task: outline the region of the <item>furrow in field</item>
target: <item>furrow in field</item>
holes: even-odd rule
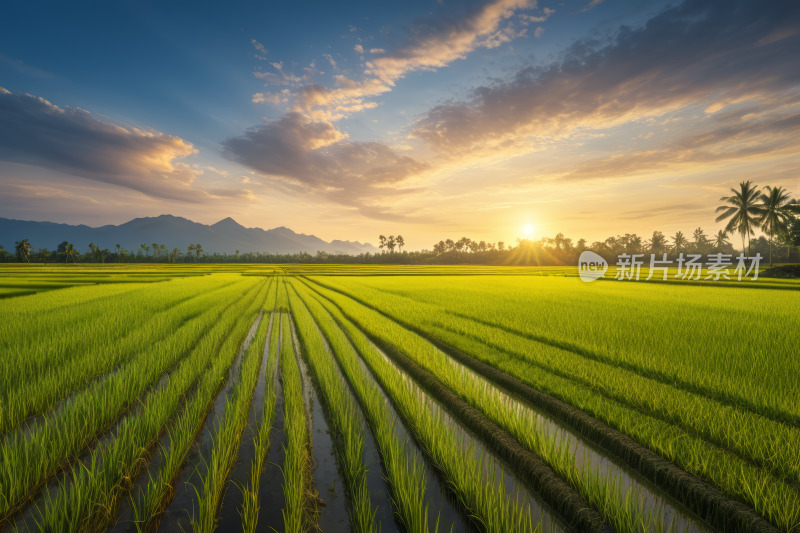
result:
[[[238,289],[233,289],[219,305],[160,343],[154,344],[131,365],[111,379],[84,390],[53,422],[41,425],[27,438],[18,432],[9,440],[0,444],[0,511],[7,517],[31,497],[42,483],[67,465],[85,449],[93,445],[98,435],[113,427],[141,395],[169,369],[191,352],[209,327],[238,294]]]
[[[300,363],[311,398],[313,451],[316,489],[326,501],[326,505],[320,509],[320,527],[325,531],[342,531],[346,529],[362,533],[370,533],[375,530],[375,513],[366,484],[366,473],[363,457],[364,444],[363,425],[355,401],[344,380],[337,370],[330,353],[309,313],[292,288],[289,297],[293,318],[293,336],[300,332],[298,346],[302,346]],[[305,359],[313,372],[313,377],[307,370]],[[324,413],[320,400],[324,400]]]
[[[179,439],[182,444],[170,450],[170,464],[159,473],[160,484],[153,484],[141,498],[144,505],[138,513],[152,525],[158,524],[161,531],[169,531],[199,527],[204,530],[215,523],[216,513],[223,491],[231,458],[228,444],[238,439],[244,426],[238,423],[237,410],[238,400],[251,394],[252,388],[241,384],[244,363],[256,358],[245,356],[263,352],[263,343],[261,350],[251,349],[264,313],[260,311],[244,339],[235,351],[232,359],[222,359],[228,364],[219,364],[216,383],[209,382],[208,393],[198,400],[198,408],[203,414],[199,420],[188,420],[187,424],[198,429],[184,433]],[[264,297],[253,303],[250,312],[257,311],[263,306]],[[171,491],[162,490],[163,485],[170,485]],[[205,520],[202,526],[195,522],[199,519]],[[233,449],[238,451],[238,443]]]
[[[527,353],[515,353],[519,348],[511,340],[503,341],[505,332],[487,330],[481,324],[471,323],[454,328],[455,319],[443,325],[435,325],[445,320],[435,318],[439,313],[430,306],[422,313],[402,303],[392,307],[381,305],[378,311],[423,334],[432,335],[493,367],[513,376],[536,389],[556,397],[596,417],[603,426],[608,425],[632,437],[636,442],[675,464],[684,471],[696,475],[727,493],[718,504],[710,504],[707,490],[700,488],[693,491],[697,498],[687,498],[683,483],[662,479],[661,468],[640,460],[636,453],[631,463],[627,458],[631,452],[618,444],[608,445],[610,450],[647,478],[653,480],[674,497],[712,523],[751,523],[757,530],[759,522],[750,520],[754,512],[732,512],[737,500],[756,510],[759,514],[783,531],[789,531],[800,523],[800,494],[794,486],[774,477],[769,471],[754,466],[732,453],[700,438],[695,437],[680,428],[597,394],[592,387],[585,386],[548,370],[559,355],[537,356],[533,346]],[[719,419],[727,439],[744,439],[767,450],[775,449],[773,455],[787,454],[784,469],[796,464],[797,446],[790,444],[798,439],[764,438],[763,430],[751,433],[730,426],[731,420]],[[712,419],[697,408],[687,411],[683,418],[684,424],[693,424],[700,418]],[[658,383],[640,386],[639,391],[648,390],[647,400],[658,400]],[[347,291],[347,295],[370,307],[382,300],[376,293],[369,293],[369,303]],[[595,382],[603,383],[608,374],[627,371],[606,367],[606,372],[593,375]],[[611,386],[623,391],[628,385],[625,379],[619,379]],[[572,362],[573,372],[583,368],[582,363]],[[676,395],[689,394],[675,389]],[[534,342],[519,338],[515,342]],[[766,425],[776,423],[762,419]],[[586,434],[587,438],[594,440],[593,434]],[[774,446],[785,441],[785,446]]]
[[[330,345],[339,370],[346,378],[351,391],[358,401],[365,417],[371,438],[375,444],[380,468],[376,468],[366,477],[370,495],[374,497],[382,492],[391,504],[386,520],[381,520],[381,528],[388,528],[392,523],[391,519],[399,525],[401,531],[425,532],[438,530],[440,525],[445,532],[451,523],[457,531],[470,531],[474,529],[467,518],[460,515],[454,507],[455,498],[450,490],[438,482],[438,476],[425,460],[422,453],[401,422],[392,403],[360,357],[347,335],[322,304],[302,286],[295,285],[304,303]],[[382,480],[377,476],[382,472]]]
[[[522,486],[513,482],[513,477],[504,472],[503,464],[495,460],[491,454],[442,407],[426,394],[403,372],[393,365],[390,359],[363,336],[362,332],[341,315],[345,326],[352,330],[351,340],[356,342],[361,355],[392,400],[426,454],[447,481],[472,519],[479,528],[491,531],[525,531],[540,527],[540,520],[534,522],[531,515],[537,513],[546,514],[544,508],[539,507]],[[474,457],[474,461],[463,462],[463,454]],[[327,308],[335,313],[340,310],[333,308]],[[508,483],[513,487],[507,493]]]
[[[278,339],[280,335],[280,314],[275,312],[276,307],[277,283],[273,282],[263,309],[270,314],[257,381],[251,401],[244,435],[238,453],[238,460],[229,474],[227,482],[232,483],[237,487],[226,490],[218,516],[218,527],[223,531],[235,533],[241,531],[248,533],[254,531],[259,520],[261,478],[265,468],[271,442],[275,436],[275,421],[278,398],[276,390],[277,383],[275,362]]]

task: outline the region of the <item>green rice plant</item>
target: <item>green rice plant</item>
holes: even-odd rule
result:
[[[369,533],[376,531],[375,518],[376,512],[372,507],[366,484],[366,472],[363,459],[364,438],[359,409],[346,383],[338,372],[336,365],[327,350],[311,315],[293,288],[289,293],[289,301],[305,354],[320,390],[323,406],[331,420],[330,427],[339,470],[342,476],[348,500],[348,512],[350,520],[350,529],[359,533]]]
[[[277,368],[276,362],[278,355],[280,325],[281,315],[274,312],[270,317],[270,327],[268,355],[265,382],[265,392],[261,408],[260,417],[257,417],[257,425],[254,431],[254,455],[251,461],[249,485],[240,487],[243,494],[243,503],[239,513],[242,520],[242,528],[245,533],[254,533],[258,522],[259,502],[259,481],[266,464],[270,440],[270,435],[276,412],[277,395],[276,390]],[[273,296],[272,310],[275,307]]]
[[[218,303],[200,316],[186,323],[171,336],[150,346],[129,365],[124,367],[111,379],[96,382],[79,393],[66,404],[58,416],[39,425],[27,436],[17,431],[0,444],[0,517],[4,517],[25,501],[42,483],[94,442],[95,436],[111,426],[139,397],[171,368],[188,354],[229,305],[233,304],[241,292],[241,287],[233,287],[229,292],[220,294]],[[251,297],[257,293],[257,285],[253,286]]]
[[[464,461],[464,457],[475,457],[474,443],[413,381],[391,364],[338,309],[322,301],[323,306],[337,318],[337,322],[344,326],[359,353],[383,388],[392,399],[400,414],[408,423],[409,428],[432,463],[441,473],[471,519],[487,531],[537,531],[542,524],[533,524],[530,515],[530,508],[520,501],[519,495],[506,495],[503,481],[497,482],[491,469],[493,461],[482,455],[479,460]],[[484,477],[483,470],[489,470],[489,480]]]
[[[227,478],[236,461],[243,434],[246,427],[253,394],[259,376],[268,326],[268,321],[262,320],[253,341],[244,355],[235,383],[226,399],[226,405],[223,418],[219,422],[219,429],[213,443],[211,459],[201,480],[201,490],[195,487],[199,506],[197,515],[192,514],[191,524],[196,533],[211,533],[216,527],[218,510],[223,498]]]
[[[198,415],[195,404],[208,404],[210,393],[216,388],[230,361],[254,313],[260,307],[259,296],[266,296],[266,285],[260,290],[238,304],[240,310],[247,314],[231,313],[233,323],[237,321],[246,327],[231,328],[231,323],[227,320],[220,323],[222,327],[208,334],[186,362],[180,365],[166,386],[148,396],[139,412],[123,420],[112,437],[91,453],[89,460],[78,463],[71,468],[70,482],[54,494],[47,493],[41,513],[45,520],[39,527],[47,531],[103,531],[113,519],[119,503],[135,477],[146,464],[146,460],[189,387],[200,377],[199,392],[183,412]],[[231,353],[229,357],[216,357],[215,349],[224,338],[228,339],[222,353]]]
[[[191,450],[196,436],[202,429],[208,413],[228,374],[235,355],[252,322],[262,305],[265,286],[256,297],[241,301],[236,313],[230,313],[213,328],[210,337],[216,340],[217,348],[209,341],[205,370],[195,392],[188,401],[186,407],[176,420],[170,433],[169,447],[162,450],[162,460],[155,476],[150,475],[146,489],[131,495],[131,505],[136,520],[134,524],[138,531],[145,532],[154,530],[158,524],[162,513],[174,496],[174,481]]]
[[[376,383],[370,380],[360,362],[357,353],[345,334],[339,327],[325,308],[315,299],[304,285],[293,282],[293,285],[328,341],[339,365],[353,389],[363,411],[379,452],[386,474],[386,481],[390,489],[395,519],[409,531],[420,532],[428,532],[428,508],[425,501],[426,476],[423,465],[417,457],[409,457],[405,450],[407,443],[399,437],[397,429],[399,422],[387,400],[382,394]]]
[[[308,506],[307,482],[304,476],[308,473],[310,461],[308,428],[300,372],[292,344],[291,332],[288,320],[281,320],[282,338],[280,364],[282,385],[284,400],[286,441],[284,465],[282,469],[284,478],[283,486],[286,506],[282,511],[286,533],[300,533],[308,530],[305,514]]]
[[[218,297],[215,292],[231,285],[235,281],[219,279],[205,284],[204,293],[197,293],[197,286],[179,285],[180,290],[162,291],[159,296],[166,307],[160,310],[150,308],[138,309],[138,302],[128,302],[127,309],[113,312],[114,321],[93,321],[90,331],[80,330],[80,334],[92,340],[92,345],[84,352],[75,353],[68,357],[61,353],[59,358],[38,350],[43,346],[52,346],[53,338],[46,338],[29,352],[29,357],[38,361],[49,361],[48,367],[34,370],[36,379],[26,379],[22,376],[6,394],[3,422],[7,429],[17,425],[28,416],[44,412],[67,393],[85,384],[94,377],[107,375],[138,354],[142,346],[162,340],[191,318],[196,317],[217,301]]]
[[[344,289],[346,285],[359,289],[344,290],[362,301],[367,301],[403,323],[438,338],[464,352],[578,408],[632,437],[641,444],[687,471],[711,482],[735,499],[754,507],[758,513],[783,530],[788,531],[800,523],[800,494],[784,479],[795,480],[800,458],[797,430],[784,424],[637,375],[627,370],[587,358],[568,350],[537,341],[503,329],[460,316],[438,305],[419,303],[397,294],[383,294],[378,290],[363,290],[351,280],[344,282],[325,279],[322,284]],[[473,293],[482,291],[473,285]],[[367,279],[364,284],[375,285]]]

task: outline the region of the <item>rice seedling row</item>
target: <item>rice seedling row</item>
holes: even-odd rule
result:
[[[800,344],[800,331],[785,326],[796,315],[800,294],[743,293],[697,287],[676,287],[627,283],[582,284],[574,280],[542,280],[532,277],[512,281],[505,277],[487,278],[480,284],[463,284],[459,277],[437,282],[439,290],[433,290],[432,281],[421,278],[391,279],[364,278],[330,279],[326,282],[357,290],[368,287],[395,297],[403,297],[438,306],[452,316],[461,316],[481,322],[633,372],[779,421],[800,424],[800,406],[792,399],[800,393],[800,363],[794,355],[794,347]],[[757,323],[760,335],[750,334]],[[786,369],[779,375],[773,372],[773,368]]]
[[[192,511],[183,505],[194,492],[193,487],[186,483],[210,457],[210,444],[215,436],[211,431],[218,428],[214,418],[209,418],[209,412],[213,409],[218,411],[225,406],[225,399],[238,373],[235,366],[249,346],[257,327],[256,318],[262,307],[269,285],[265,283],[253,297],[242,300],[237,305],[237,312],[224,317],[214,327],[211,333],[216,339],[216,345],[209,344],[209,358],[198,383],[197,390],[187,402],[187,407],[176,421],[167,446],[162,447],[162,455],[158,470],[149,473],[146,486],[142,485],[131,497],[134,525],[138,531],[154,531],[165,517],[169,520],[183,519],[187,525]],[[203,450],[196,451],[198,438],[205,445]],[[188,475],[179,479],[182,470]]]
[[[191,352],[197,342],[241,291],[233,290],[220,303],[199,317],[187,323],[172,336],[152,345],[129,365],[120,370],[113,379],[97,382],[85,389],[61,410],[58,416],[39,425],[26,437],[20,429],[0,444],[0,516],[6,517],[39,487],[42,483],[94,442],[96,436],[112,426],[124,412],[128,410],[147,389],[159,380],[165,371],[171,368]]]
[[[201,371],[211,359],[213,351],[194,350],[190,357],[179,366],[163,388],[150,394],[142,401],[142,408],[122,420],[115,428],[114,432],[86,457],[72,467],[67,482],[60,483],[60,490],[47,493],[38,512],[43,519],[38,526],[47,531],[98,531],[106,528],[114,518],[121,500],[135,478],[145,465],[151,451],[181,403],[181,399],[196,381]],[[205,345],[217,344],[212,341]]]
[[[462,524],[450,506],[450,502],[434,489],[439,489],[426,473],[423,457],[413,440],[409,439],[391,403],[358,354],[349,337],[339,326],[345,319],[340,315],[335,317],[330,314],[339,311],[334,308],[326,308],[305,286],[292,283],[330,345],[334,356],[353,393],[358,400],[379,453],[385,482],[390,496],[395,521],[406,531],[423,532],[438,530],[439,518],[444,515],[444,525],[451,521],[466,529],[469,524]],[[429,512],[429,503],[435,507]],[[436,503],[442,506],[436,510]]]
[[[353,334],[361,338],[362,342],[356,341],[356,347],[372,372],[392,400],[417,441],[432,463],[442,474],[466,511],[479,528],[488,531],[534,531],[541,527],[540,521],[533,523],[531,503],[526,491],[519,485],[507,493],[502,467],[457,424],[454,419],[426,394],[406,375],[395,366],[350,322]],[[478,460],[463,462],[463,456],[474,457]]]
[[[363,455],[364,445],[363,429],[358,406],[328,352],[308,310],[292,288],[289,294],[289,300],[303,349],[303,353],[307,359],[324,402],[329,421],[328,426],[333,432],[331,438],[339,469],[342,473],[347,500],[347,509],[350,521],[350,529],[359,533],[369,533],[376,531],[375,514],[366,483],[366,472]],[[335,496],[335,484],[332,491]],[[320,446],[315,443],[315,450]]]
[[[285,417],[287,441],[285,458],[283,466],[285,507],[283,511],[284,526],[286,533],[300,533],[315,528],[318,519],[316,509],[316,496],[312,491],[310,444],[309,428],[300,373],[293,346],[291,330],[288,319],[281,323],[282,337],[280,365],[282,386],[284,394]]]
[[[38,370],[36,379],[29,380],[9,391],[5,402],[3,422],[12,428],[25,418],[35,414],[42,414],[67,392],[79,390],[81,385],[99,377],[107,377],[137,355],[143,345],[160,341],[216,303],[220,296],[216,292],[231,284],[224,285],[208,284],[206,294],[198,295],[196,289],[182,287],[183,297],[173,303],[169,308],[156,312],[123,314],[123,318],[128,321],[126,332],[115,326],[125,324],[124,320],[115,325],[93,323],[92,330],[109,328],[120,336],[107,335],[107,339],[96,341],[87,352],[75,355]],[[47,356],[35,354],[34,359],[49,360]],[[85,332],[89,338],[96,338],[92,332]]]

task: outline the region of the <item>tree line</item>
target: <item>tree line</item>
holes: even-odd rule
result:
[[[613,264],[619,254],[652,253],[675,258],[682,253],[708,254],[717,253],[733,254],[735,250],[729,238],[737,232],[742,240],[742,249],[751,257],[757,254],[784,262],[800,262],[800,203],[781,187],[766,187],[761,190],[750,181],[740,183],[739,189],[731,189],[732,195],[720,198],[726,204],[716,208],[717,222],[728,220],[727,227],[710,236],[700,226],[690,233],[679,231],[670,236],[655,230],[649,239],[633,234],[616,235],[590,244],[583,238],[576,242],[559,232],[554,238],[517,239],[516,246],[500,241],[493,243],[468,238],[439,240],[431,250],[404,251],[405,241],[401,235],[379,236],[380,253],[364,253],[357,255],[335,254],[319,251],[314,255],[305,252],[286,254],[265,252],[205,253],[200,244],[189,244],[185,253],[175,246],[171,251],[163,244],[142,244],[134,250],[127,250],[116,244],[113,251],[89,243],[89,251],[81,253],[71,244],[64,240],[53,253],[42,247],[36,253],[28,239],[16,241],[15,254],[10,254],[0,246],[0,260],[6,262],[7,256],[18,262],[104,263],[109,262],[129,263],[140,262],[183,263],[193,262],[210,263],[409,264],[481,264],[504,265],[576,265],[580,254],[587,250],[597,253]],[[754,239],[755,229],[761,229],[764,235]]]

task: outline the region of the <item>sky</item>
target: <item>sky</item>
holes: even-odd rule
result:
[[[800,1],[689,0],[682,2],[631,0],[506,0],[474,1],[429,0],[396,2],[214,3],[182,2],[17,2],[4,6],[0,30],[0,217],[98,226],[169,213],[209,225],[229,216],[247,227],[285,227],[322,238],[376,242],[378,235],[403,234],[409,250],[429,248],[441,239],[466,237],[491,242],[564,235],[590,242],[618,234],[691,233],[697,226],[716,234],[715,209],[740,181],[783,187],[800,196]]]

